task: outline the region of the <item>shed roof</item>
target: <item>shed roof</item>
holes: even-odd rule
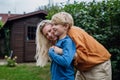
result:
[[[27,17],[32,16],[38,14],[43,14],[47,15],[47,11],[41,10],[33,12],[30,13],[22,14],[9,14],[11,13],[5,14],[0,14],[1,20],[3,23],[4,24],[8,21],[10,21],[18,19]]]
[[[15,16],[8,18],[9,21],[18,19],[27,17],[39,14],[43,14],[47,15],[47,12],[43,10],[38,10],[40,11],[37,11],[25,14],[21,15]]]
[[[21,14],[11,14],[7,13],[9,14],[0,14],[1,20],[3,23],[4,24],[7,22],[8,18],[14,17],[19,15]]]

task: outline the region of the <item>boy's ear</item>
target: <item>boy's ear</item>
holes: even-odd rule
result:
[[[69,28],[69,24],[65,24],[64,26],[67,31]]]

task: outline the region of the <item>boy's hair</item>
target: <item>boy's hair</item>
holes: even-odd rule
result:
[[[70,28],[71,27],[74,25],[73,17],[68,13],[66,12],[60,12],[55,14],[52,16],[51,22],[56,25],[57,24],[65,25],[68,24]]]
[[[51,21],[49,20],[44,20],[40,22],[37,27],[36,34],[36,53],[35,57],[36,61],[36,65],[39,66],[43,67],[44,66],[47,64],[49,59],[48,54],[48,50],[51,45],[48,40],[48,39],[44,37],[46,36],[44,36],[42,31],[45,26],[48,25],[52,25]]]

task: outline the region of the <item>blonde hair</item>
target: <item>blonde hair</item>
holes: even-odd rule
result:
[[[36,34],[36,53],[35,57],[36,61],[36,65],[39,66],[43,67],[44,66],[47,64],[49,59],[48,54],[48,50],[51,45],[47,38],[43,35],[42,29],[47,25],[52,25],[51,21],[49,20],[44,20],[40,22],[37,27]]]
[[[68,13],[66,12],[60,12],[55,14],[52,16],[51,22],[54,24],[59,24],[63,25],[68,24],[70,28],[71,27],[74,25],[73,17]]]

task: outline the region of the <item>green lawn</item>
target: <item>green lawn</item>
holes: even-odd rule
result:
[[[35,66],[35,64],[19,64],[15,67],[7,67],[6,65],[2,65],[2,67],[0,64],[0,80],[50,80],[50,64],[49,64],[43,68]]]

